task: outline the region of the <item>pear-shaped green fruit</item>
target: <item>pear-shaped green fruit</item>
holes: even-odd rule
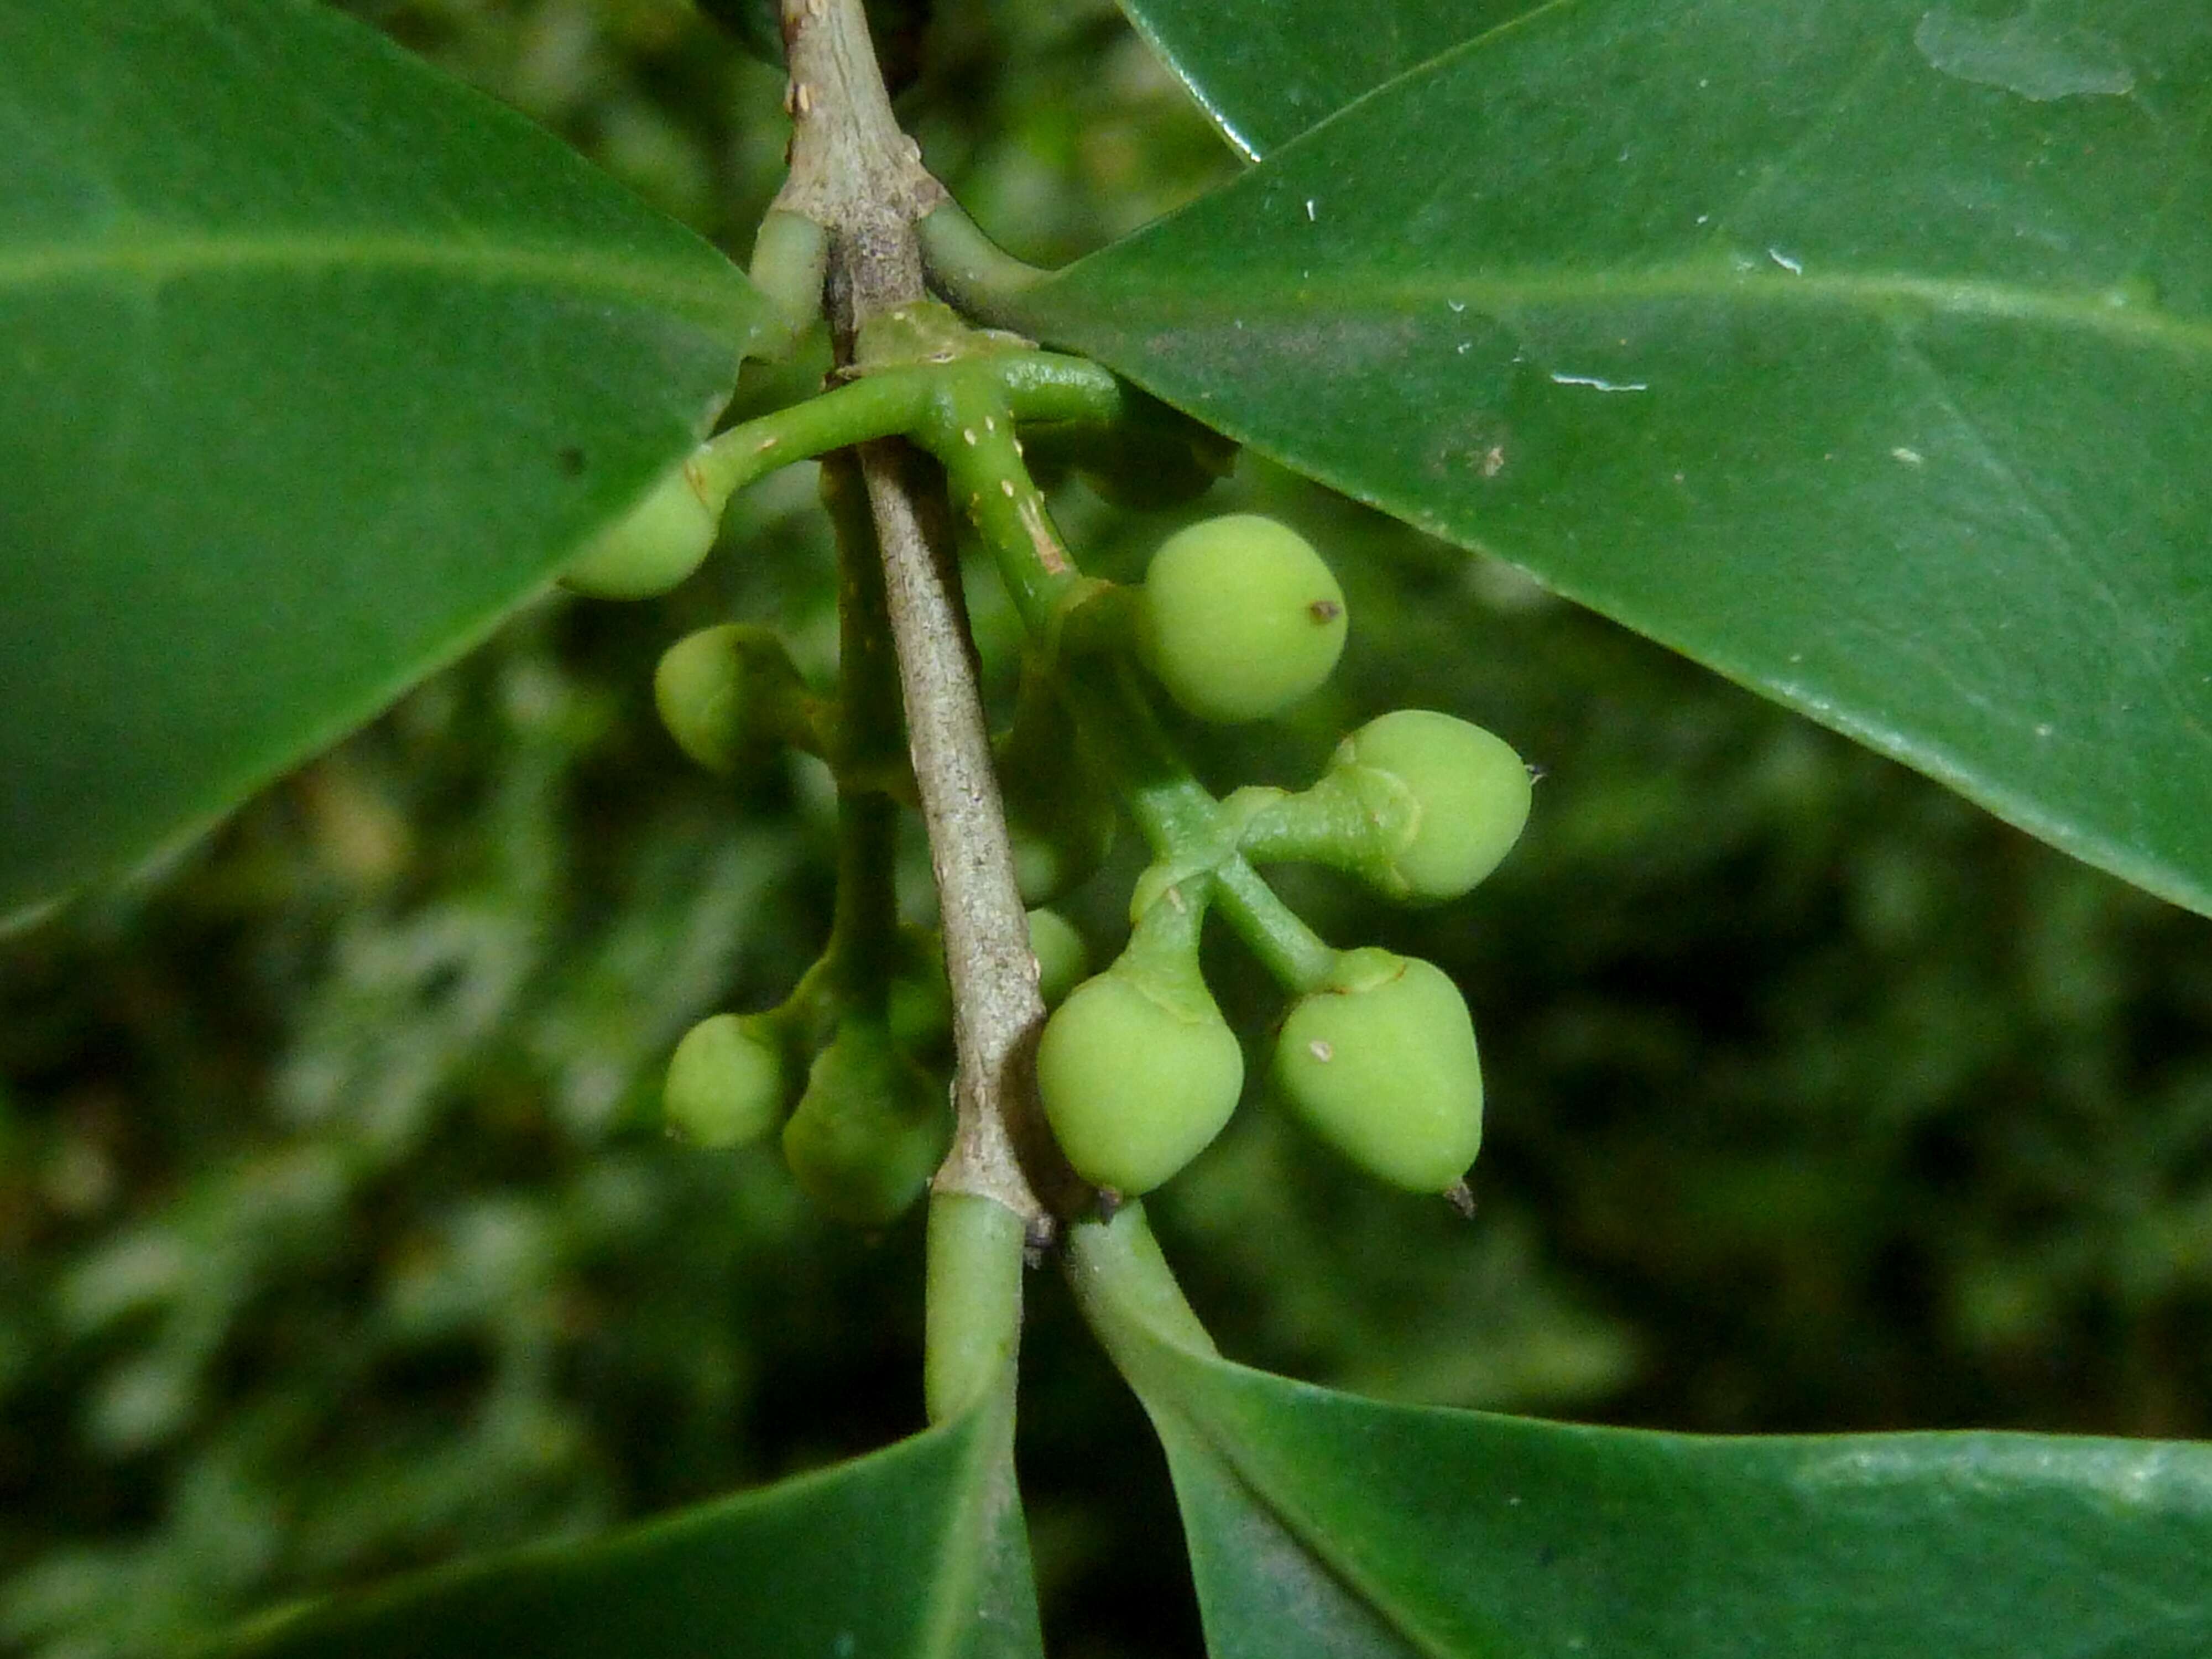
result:
[[[654,674],[654,700],[665,726],[684,754],[708,770],[726,774],[735,770],[749,748],[804,724],[806,690],[785,647],[772,630],[756,625],[729,623],[699,630],[678,641],[663,653]]]
[[[698,1023],[681,1040],[670,1060],[664,1088],[664,1112],[669,1129],[695,1144],[710,1149],[747,1144],[770,1131],[781,1117],[785,1105],[784,1068],[781,1044],[771,1024],[759,1017],[722,1013]]]
[[[1203,719],[1227,724],[1270,716],[1318,688],[1332,672],[1344,645],[1347,623],[1342,591],[1315,550],[1297,532],[1274,520],[1254,514],[1231,514],[1194,524],[1168,538],[1153,556],[1137,602],[1138,638],[1144,659],[1178,705]]]
[[[587,543],[560,573],[561,585],[592,597],[615,599],[641,599],[670,591],[694,572],[704,559],[716,537],[720,514],[699,495],[688,466],[680,466],[664,476],[636,505]]]
[[[813,1062],[805,1091],[782,1133],[782,1149],[799,1187],[832,1215],[861,1227],[884,1226],[904,1212],[921,1194],[949,1143],[949,1116],[945,1090],[899,1051],[882,1023],[848,1018]]]
[[[1465,1002],[1451,980],[1432,964],[1368,947],[1343,953],[1326,985],[1297,1002],[1285,1019],[1275,1048],[1272,1078],[1281,1097],[1310,1127],[1359,1166],[1389,1182],[1417,1192],[1444,1194],[1459,1182],[1480,1149],[1482,1128],[1482,1083],[1474,1035]]]
[[[1399,897],[1435,902],[1463,895],[1491,872],[1515,843],[1526,823],[1532,800],[1531,774],[1510,745],[1482,727],[1435,711],[1411,709],[1384,714],[1346,738],[1330,763],[1333,775],[1370,799],[1369,817],[1385,842],[1370,852],[1364,866],[1378,884]]]
[[[1038,1085],[1048,1122],[1074,1170],[1092,1184],[1130,1198],[1151,1190],[1177,1172],[1218,1135],[1233,1113],[1243,1086],[1242,1048],[1192,968],[1187,979],[1129,969],[1125,961],[1078,986],[1046,1023],[1037,1053]]]

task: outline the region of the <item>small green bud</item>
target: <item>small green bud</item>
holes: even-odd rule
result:
[[[1231,1117],[1243,1090],[1242,1048],[1206,990],[1193,958],[1179,960],[1133,945],[1107,972],[1079,984],[1046,1024],[1036,1055],[1039,1090],[1048,1123],[1073,1168],[1089,1182],[1130,1198],[1152,1189],[1175,1174],[1217,1136]]]
[[[1139,650],[1176,703],[1204,720],[1229,723],[1270,716],[1318,688],[1332,672],[1344,645],[1347,623],[1342,591],[1312,546],[1289,527],[1256,514],[1231,514],[1191,525],[1164,541],[1151,562],[1137,605]]]
[[[665,650],[654,672],[654,696],[663,722],[683,752],[704,768],[725,775],[735,769],[748,749],[765,738],[804,733],[807,691],[780,639],[764,627],[732,623],[698,630]]]
[[[702,562],[718,534],[720,511],[701,497],[689,463],[667,473],[629,511],[589,540],[559,574],[561,584],[591,597],[615,599],[641,599],[668,592],[692,574]]]
[[[1027,912],[1030,946],[1039,965],[1039,994],[1048,1008],[1060,1004],[1084,977],[1088,969],[1088,950],[1081,936],[1071,924],[1051,910],[1038,908]]]
[[[772,1024],[761,1017],[722,1013],[700,1022],[685,1035],[671,1057],[664,1087],[664,1113],[670,1130],[696,1145],[707,1148],[728,1148],[754,1140],[773,1128],[786,1105],[781,1047]]]
[[[896,1048],[883,1024],[848,1018],[813,1062],[805,1092],[782,1133],[783,1153],[800,1188],[833,1215],[860,1226],[882,1226],[896,1218],[919,1197],[945,1150],[950,1133],[945,1091]]]
[[[1395,711],[1370,722],[1346,739],[1329,764],[1335,780],[1368,798],[1368,817],[1386,840],[1359,866],[1394,896],[1430,901],[1454,898],[1469,890],[1493,870],[1518,838],[1528,819],[1532,796],[1530,773],[1513,748],[1487,730],[1441,713],[1417,709]]]
[[[1353,1162],[1382,1180],[1413,1191],[1442,1194],[1456,1185],[1480,1150],[1482,1126],[1482,1085],[1474,1033],[1463,999],[1449,978],[1430,963],[1373,947],[1344,952],[1325,986],[1298,1000],[1285,1020],[1275,1050],[1272,1077],[1278,1091],[1297,1116]]]

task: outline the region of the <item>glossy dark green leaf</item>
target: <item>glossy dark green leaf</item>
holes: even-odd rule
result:
[[[2212,11],[2152,0],[2047,0],[2017,13],[1916,0],[1590,0],[1549,7],[1388,86],[1288,145],[1226,189],[1031,290],[1012,320],[1101,360],[1273,457],[1441,535],[1512,558],[1562,592],[1949,783],[2014,823],[2174,901],[2212,909]]]
[[[1267,153],[1375,87],[1536,7],[1542,0],[1370,0],[1351,6],[1336,0],[1267,0],[1266,4],[1224,5],[1218,0],[1121,0],[1122,9],[1234,144],[1254,159]]]
[[[641,204],[547,135],[313,0],[94,0],[0,7],[0,668],[8,716],[0,732],[0,912],[134,858],[181,826],[205,820],[462,649],[688,447],[726,398],[766,306],[720,254]]]
[[[860,1460],[710,1504],[586,1546],[526,1550],[277,1615],[217,1651],[224,1659],[1036,1659],[1042,1653],[1004,1411],[987,1409]]]
[[[1483,1413],[1382,1404],[1256,1372],[1175,1344],[1141,1311],[1093,1288],[1085,1300],[1162,1433],[1182,1513],[1213,1659],[1520,1659],[1603,1654],[1613,1659],[2193,1659],[2212,1650],[2212,1445],[1975,1433],[1721,1438],[1571,1425]]]

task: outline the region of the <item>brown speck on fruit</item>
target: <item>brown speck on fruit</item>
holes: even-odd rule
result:
[[[1316,623],[1324,624],[1333,621],[1341,614],[1343,607],[1336,600],[1321,599],[1314,602],[1308,607],[1310,614]]]
[[[1097,1215],[1101,1223],[1109,1223],[1127,1202],[1122,1194],[1110,1187],[1100,1187],[1097,1191]]]
[[[1474,1218],[1476,1210],[1476,1201],[1466,1182],[1462,1179],[1455,1182],[1442,1194],[1462,1218],[1470,1220]]]

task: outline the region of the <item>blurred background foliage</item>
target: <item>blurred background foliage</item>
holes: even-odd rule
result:
[[[526,1539],[570,1537],[875,1445],[919,1425],[919,1221],[859,1239],[810,1216],[769,1149],[707,1156],[666,1141],[653,1121],[659,1065],[692,1019],[780,1000],[826,933],[833,803],[812,763],[769,759],[732,787],[688,769],[652,719],[649,669],[665,642],[727,616],[776,623],[818,679],[835,670],[830,551],[804,468],[743,497],[708,568],[665,601],[625,607],[544,598],[494,641],[136,888],[0,944],[0,1645],[44,1659],[157,1655],[271,1601]],[[1729,1432],[1981,1425],[2162,1436],[2212,1435],[2212,978],[2206,926],[2051,853],[1917,779],[1477,561],[1247,459],[1205,510],[1254,504],[1307,527],[1340,571],[1355,628],[1339,679],[1286,723],[1188,738],[1210,782],[1306,782],[1340,732],[1389,706],[1432,706],[1490,724],[1547,769],[1524,844],[1475,896],[1429,913],[1389,912],[1331,879],[1293,872],[1283,884],[1328,936],[1427,955],[1466,987],[1483,1037],[1492,1105],[1474,1224],[1357,1179],[1259,1100],[1154,1208],[1200,1306],[1234,1356],[1345,1387],[1406,1399]],[[1103,0],[980,0],[927,16],[889,4],[904,115],[938,172],[1001,240],[1042,262],[1071,258],[1226,178],[1232,158]],[[645,196],[742,256],[781,165],[781,77],[678,0],[355,0],[353,10],[566,136]],[[1036,1277],[1020,1447],[1053,1650],[1070,1656],[1198,1651],[1161,1459],[1048,1273]],[[1132,575],[1175,518],[1115,514],[1073,482],[1058,493],[1065,526],[1103,574]],[[1065,908],[1109,954],[1136,860],[1128,849]],[[1257,1045],[1278,1005],[1233,946],[1215,953],[1224,1000]],[[1004,682],[1013,624],[979,573],[977,624]],[[820,362],[747,382],[741,408],[797,394]],[[927,858],[913,840],[902,879],[917,919],[927,915]]]

